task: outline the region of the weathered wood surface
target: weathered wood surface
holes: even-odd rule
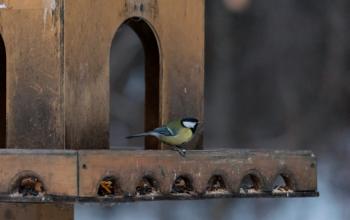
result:
[[[60,19],[63,0],[46,1],[38,0],[6,0],[1,2],[5,7],[0,10],[0,33],[4,41],[6,50],[6,125],[7,136],[5,145],[10,148],[64,148],[64,141],[63,80],[63,52],[61,42],[63,31],[62,20]],[[60,219],[69,220],[74,218],[73,206],[69,205],[33,204],[20,205],[14,204],[0,204],[0,218],[15,220],[25,219],[29,220]],[[13,169],[9,167],[1,174],[4,178],[9,170],[17,171],[21,169],[25,170],[30,167],[20,167],[24,164],[13,157],[13,162],[17,162]],[[43,170],[46,164],[41,164]],[[2,178],[2,184],[6,181]],[[31,159],[36,161],[35,156]],[[53,161],[46,161],[47,164]]]
[[[310,152],[301,151],[297,152],[240,150],[224,150],[220,151],[188,151],[186,158],[180,157],[177,152],[165,151],[79,151],[79,197],[94,197],[97,193],[97,187],[99,182],[103,177],[115,175],[119,182],[121,189],[127,194],[135,194],[135,189],[138,183],[143,176],[151,176],[159,183],[160,196],[171,194],[172,186],[176,178],[183,175],[189,178],[196,194],[201,194],[205,193],[208,186],[208,182],[211,177],[215,175],[221,175],[225,182],[226,190],[231,193],[240,194],[240,185],[242,180],[246,175],[251,174],[256,175],[261,183],[261,191],[266,192],[273,190],[273,184],[276,178],[281,174],[287,177],[290,181],[290,187],[294,192],[313,191],[317,191],[316,164],[316,157]]]
[[[160,125],[171,119],[187,116],[193,116],[203,120],[204,48],[204,0],[184,0],[171,2],[150,0],[135,1],[131,0],[108,0],[98,1],[88,0],[65,1],[61,0],[49,1],[9,0],[4,3],[6,8],[0,10],[0,33],[5,42],[7,63],[7,146],[15,148],[29,147],[42,148],[99,148],[108,148],[109,114],[109,60],[111,43],[118,28],[127,20],[133,17],[141,17],[144,22],[127,22],[141,38],[146,51],[146,130]],[[147,148],[160,147],[154,142],[148,141]],[[198,147],[200,140],[190,146]]]
[[[317,162],[313,153],[306,151],[285,152],[281,151],[239,150],[203,151],[189,151],[184,159],[177,152],[171,151],[109,150],[56,151],[38,150],[0,150],[0,167],[1,177],[0,186],[0,201],[15,202],[72,202],[76,201],[91,202],[116,202],[146,200],[181,199],[194,199],[240,197],[284,197],[317,196]],[[34,173],[42,180],[46,190],[46,194],[38,196],[29,196],[13,195],[14,183],[23,172]],[[115,195],[106,197],[98,195],[99,184],[106,177],[113,177],[116,181],[116,185],[119,190]],[[252,193],[242,192],[241,187],[242,181],[246,175],[254,175],[258,183],[258,189]],[[174,182],[178,177],[188,179],[191,190],[186,193],[174,193]],[[279,174],[287,179],[289,191],[274,194],[274,183]],[[144,176],[154,181],[153,191],[140,196],[138,187]],[[210,191],[211,184],[210,179],[215,176],[219,176],[223,181],[220,191]]]
[[[68,209],[67,206],[69,205],[61,204],[6,204],[0,203],[0,219],[7,220],[74,220],[74,211],[72,208]]]
[[[24,177],[33,176],[43,181],[44,193],[49,195],[68,196],[74,196],[78,195],[77,182],[77,159],[76,152],[72,151],[36,150],[1,150],[0,153],[1,162],[0,171],[1,175],[0,186],[0,194],[16,194],[18,186],[19,180]]]
[[[62,0],[49,1],[35,0],[8,0],[4,2],[5,8],[0,9],[0,33],[5,43],[7,60],[7,95],[7,146],[13,148],[62,148],[64,144],[63,94],[62,47],[61,49],[62,27],[61,12]]]
[[[204,0],[182,0],[169,2],[165,0],[103,0],[99,1],[89,0],[75,0],[73,1],[65,1],[65,31],[64,37],[65,57],[66,127],[66,141],[69,148],[99,147],[104,148],[108,147],[109,114],[109,57],[112,40],[118,28],[128,19],[132,17],[141,17],[147,22],[157,38],[159,44],[160,60],[159,92],[160,96],[160,105],[158,111],[148,112],[145,118],[153,118],[151,122],[146,120],[146,127],[148,128],[165,123],[170,119],[186,116],[193,116],[203,120],[204,70]]]

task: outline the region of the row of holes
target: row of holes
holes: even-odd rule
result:
[[[18,180],[16,184],[17,186],[15,192],[22,196],[39,196],[45,194],[45,190],[43,182],[38,178],[34,176],[25,176]],[[123,195],[123,191],[118,183],[117,178],[111,176],[107,176],[100,181],[97,192],[98,196],[118,196]],[[160,193],[158,181],[151,176],[144,176],[138,183],[135,190],[135,196],[155,195]],[[262,184],[260,180],[256,175],[248,174],[242,179],[240,187],[240,193],[256,193],[261,192]],[[178,176],[173,184],[171,193],[175,194],[182,193],[191,194],[194,190],[191,180],[186,176]],[[207,193],[219,193],[228,192],[223,177],[219,175],[213,175],[208,182]],[[283,175],[279,175],[274,183],[273,192],[282,192],[291,192],[290,179]]]
[[[104,178],[100,183],[98,190],[98,196],[114,196],[123,195],[123,191],[118,183],[117,179],[113,176],[109,176]],[[153,195],[159,193],[159,184],[157,180],[150,176],[144,176],[139,182],[135,190],[135,195],[139,196],[148,195]],[[240,187],[240,193],[257,193],[262,191],[262,182],[257,176],[252,174],[248,174],[242,179]],[[171,193],[186,193],[191,194],[194,190],[190,178],[184,176],[180,176],[176,178],[173,184]],[[219,193],[228,192],[223,177],[219,175],[213,175],[208,182],[207,193]],[[277,193],[290,192],[292,191],[292,189],[289,178],[281,174],[275,179],[273,186],[273,192]]]

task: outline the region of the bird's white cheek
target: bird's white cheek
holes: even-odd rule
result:
[[[188,128],[194,128],[196,124],[195,122],[185,122],[187,121],[183,122],[183,125]]]

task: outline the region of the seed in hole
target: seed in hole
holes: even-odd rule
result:
[[[101,196],[110,196],[122,194],[122,192],[119,186],[118,186],[116,178],[112,176],[110,176],[103,178],[100,182],[98,190],[98,195]]]
[[[191,182],[189,178],[185,176],[180,176],[178,177],[177,177],[172,187],[172,193],[188,193],[190,194],[193,190],[193,188]]]
[[[291,183],[290,178],[286,177],[288,176],[282,174],[278,175],[273,184],[273,193],[280,193],[293,192],[292,188],[291,187]]]
[[[240,193],[256,193],[260,192],[261,184],[261,182],[257,175],[251,174],[247,174],[242,180],[240,186]]]
[[[28,176],[23,178],[19,181],[18,193],[22,194],[24,196],[37,196],[40,194],[44,193],[44,189],[43,184],[37,177],[32,176]]]
[[[158,191],[158,182],[153,178],[149,176],[144,176],[139,182],[136,188],[136,194],[139,195],[146,195],[154,193]]]
[[[218,175],[215,175],[213,176],[209,179],[208,184],[207,191],[212,192],[226,191],[225,190],[226,188],[225,183],[222,176]]]

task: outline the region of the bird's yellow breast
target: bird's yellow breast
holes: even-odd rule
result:
[[[170,145],[180,145],[188,142],[192,139],[193,135],[191,129],[187,128],[180,128],[175,136],[161,136],[159,139],[163,142]]]

